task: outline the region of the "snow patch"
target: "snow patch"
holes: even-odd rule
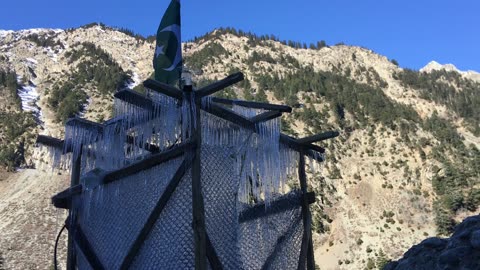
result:
[[[461,74],[478,74],[478,72],[471,70],[463,71],[459,69],[454,65],[449,63],[445,64],[441,64],[435,61],[432,61],[427,64],[427,65],[420,69],[420,72],[430,72],[433,70],[440,70],[453,71],[457,72]]]
[[[84,118],[87,110],[91,103],[92,103],[92,100],[89,96],[85,105],[84,103],[82,110],[79,112],[78,112],[77,116],[81,118]]]
[[[101,26],[97,26],[93,29],[97,29],[96,30],[104,33],[105,32],[102,28]]]
[[[32,58],[27,58],[24,60],[28,63],[27,64],[29,63],[35,65],[39,64],[38,63],[38,61],[36,59]]]
[[[141,83],[141,80],[139,76],[136,72],[133,72],[133,76],[130,78],[129,83],[125,86],[129,89],[133,89],[133,88]]]
[[[44,49],[47,53],[47,56],[53,61],[57,63],[58,61],[58,53],[62,53],[64,51],[62,50],[58,50],[57,52],[51,48],[49,47]]]
[[[24,86],[17,90],[17,93],[21,100],[21,102],[22,110],[26,112],[32,112],[36,118],[40,123],[44,122],[40,119],[42,119],[42,113],[38,105],[37,104],[38,101],[40,96],[34,84],[31,84]]]
[[[0,39],[2,39],[6,37],[8,35],[12,33],[14,33],[14,31],[10,30],[1,30],[0,28]]]
[[[452,71],[457,72],[466,78],[469,79],[479,82],[480,82],[480,73],[476,71],[471,70],[463,71],[458,69],[455,65],[451,64],[443,64],[443,65],[435,61],[431,61],[431,62],[421,69],[420,68],[420,72],[427,72],[427,73],[431,72],[435,70],[439,70]]]
[[[61,29],[37,28],[33,28],[31,29],[25,29],[17,31],[17,33],[25,35],[36,34],[46,33],[53,32],[56,34],[65,31]]]
[[[0,30],[0,40],[5,38],[7,35],[12,34],[14,35],[15,41],[17,41],[24,37],[25,37],[32,34],[47,34],[48,36],[55,35],[59,33],[64,31],[63,29],[59,29],[39,28],[34,28],[32,29],[24,29],[16,31],[10,30]]]

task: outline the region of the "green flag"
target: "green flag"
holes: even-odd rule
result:
[[[156,42],[156,47],[153,62],[155,73],[155,80],[165,83],[173,85],[180,79],[182,70],[182,60],[181,37],[181,31],[180,24],[181,26],[180,7],[180,0],[172,0],[165,13],[158,28]]]

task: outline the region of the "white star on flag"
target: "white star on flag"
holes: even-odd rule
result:
[[[162,46],[158,46],[158,44],[155,51],[155,57],[157,57],[162,54],[163,56],[164,52],[164,48],[163,44]]]

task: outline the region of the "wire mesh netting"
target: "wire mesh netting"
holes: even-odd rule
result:
[[[132,269],[194,269],[194,242],[192,226],[192,203],[191,174],[188,172],[182,179],[153,228],[149,236],[144,243],[132,266]]]
[[[178,168],[183,158],[178,158],[139,173],[120,179],[107,185],[102,185],[84,192],[80,201],[78,217],[79,225],[92,246],[93,250],[106,269],[118,269],[136,237],[147,220],[150,213],[153,209],[168,183]]]
[[[105,269],[119,269],[123,266],[128,254],[133,254],[130,269],[195,269],[195,247],[193,222],[193,213],[197,208],[192,203],[192,182],[198,177],[192,177],[191,161],[199,158],[201,168],[199,176],[204,205],[205,227],[213,252],[217,257],[223,269],[298,269],[302,243],[305,239],[304,222],[302,211],[303,193],[297,189],[289,190],[288,183],[293,180],[298,181],[299,152],[304,146],[293,148],[282,139],[280,119],[276,117],[245,123],[264,114],[268,110],[248,108],[234,104],[230,107],[215,105],[218,110],[233,114],[245,124],[240,124],[209,112],[209,107],[214,105],[209,97],[203,97],[200,105],[195,98],[195,91],[179,100],[149,91],[145,97],[130,93],[120,100],[118,95],[115,106],[117,117],[101,124],[84,120],[70,121],[66,130],[64,151],[72,161],[79,158],[81,193],[74,196],[70,216],[76,216],[76,225],[82,233],[81,238],[90,244],[85,253],[85,247],[76,242],[75,246],[77,269],[92,269],[92,253]],[[183,153],[181,157],[161,159],[162,163],[156,159],[173,149]],[[162,200],[169,196],[156,220],[147,221]],[[179,181],[172,193],[170,184],[174,178]],[[194,156],[192,147],[200,147],[200,156]],[[182,176],[176,178],[179,168],[184,169]],[[203,111],[196,116],[196,106],[200,106]],[[141,172],[133,170],[132,166],[140,166]],[[138,239],[142,239],[139,246],[133,243]],[[106,180],[108,173],[116,178]],[[120,174],[131,169],[133,174]],[[312,158],[323,159],[319,153]],[[196,136],[196,128],[201,128]],[[212,252],[208,252],[211,261]],[[210,269],[215,264],[210,262]]]
[[[303,230],[299,192],[293,191],[283,196],[278,196],[267,209],[264,202],[249,204],[240,201],[238,196],[239,176],[236,171],[235,147],[202,146],[201,156],[202,178],[202,191],[205,203],[206,231],[224,269],[288,269],[297,267]],[[93,251],[107,269],[118,269],[153,208],[184,157],[170,161],[133,175],[119,179],[110,184],[85,191],[79,200],[79,225],[92,245]],[[131,269],[194,269],[194,245],[192,225],[191,172],[187,170],[136,256]],[[79,269],[92,269],[78,247],[77,261]],[[87,174],[84,181],[93,181],[91,174]]]
[[[300,202],[300,197],[298,192],[292,192],[284,196],[279,197],[272,202],[269,208],[265,210],[264,204],[250,205],[243,204],[239,206],[240,210],[239,241],[239,248],[242,265],[242,269],[297,269],[303,232],[303,225]]]
[[[205,204],[206,230],[223,266],[228,269],[239,269],[240,264],[237,246],[233,243],[237,243],[237,235],[238,225],[236,204],[237,206],[237,195],[239,183],[239,177],[235,173],[234,169],[235,160],[234,149],[230,147],[207,146],[203,146],[201,154],[202,158],[201,162],[202,168],[202,188]]]

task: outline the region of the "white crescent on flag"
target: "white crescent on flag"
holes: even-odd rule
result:
[[[173,24],[161,30],[160,32],[171,32],[175,35],[178,42],[175,58],[171,66],[167,68],[164,68],[164,70],[169,71],[173,71],[182,60],[181,49],[181,34],[180,29],[181,29],[179,25]]]

